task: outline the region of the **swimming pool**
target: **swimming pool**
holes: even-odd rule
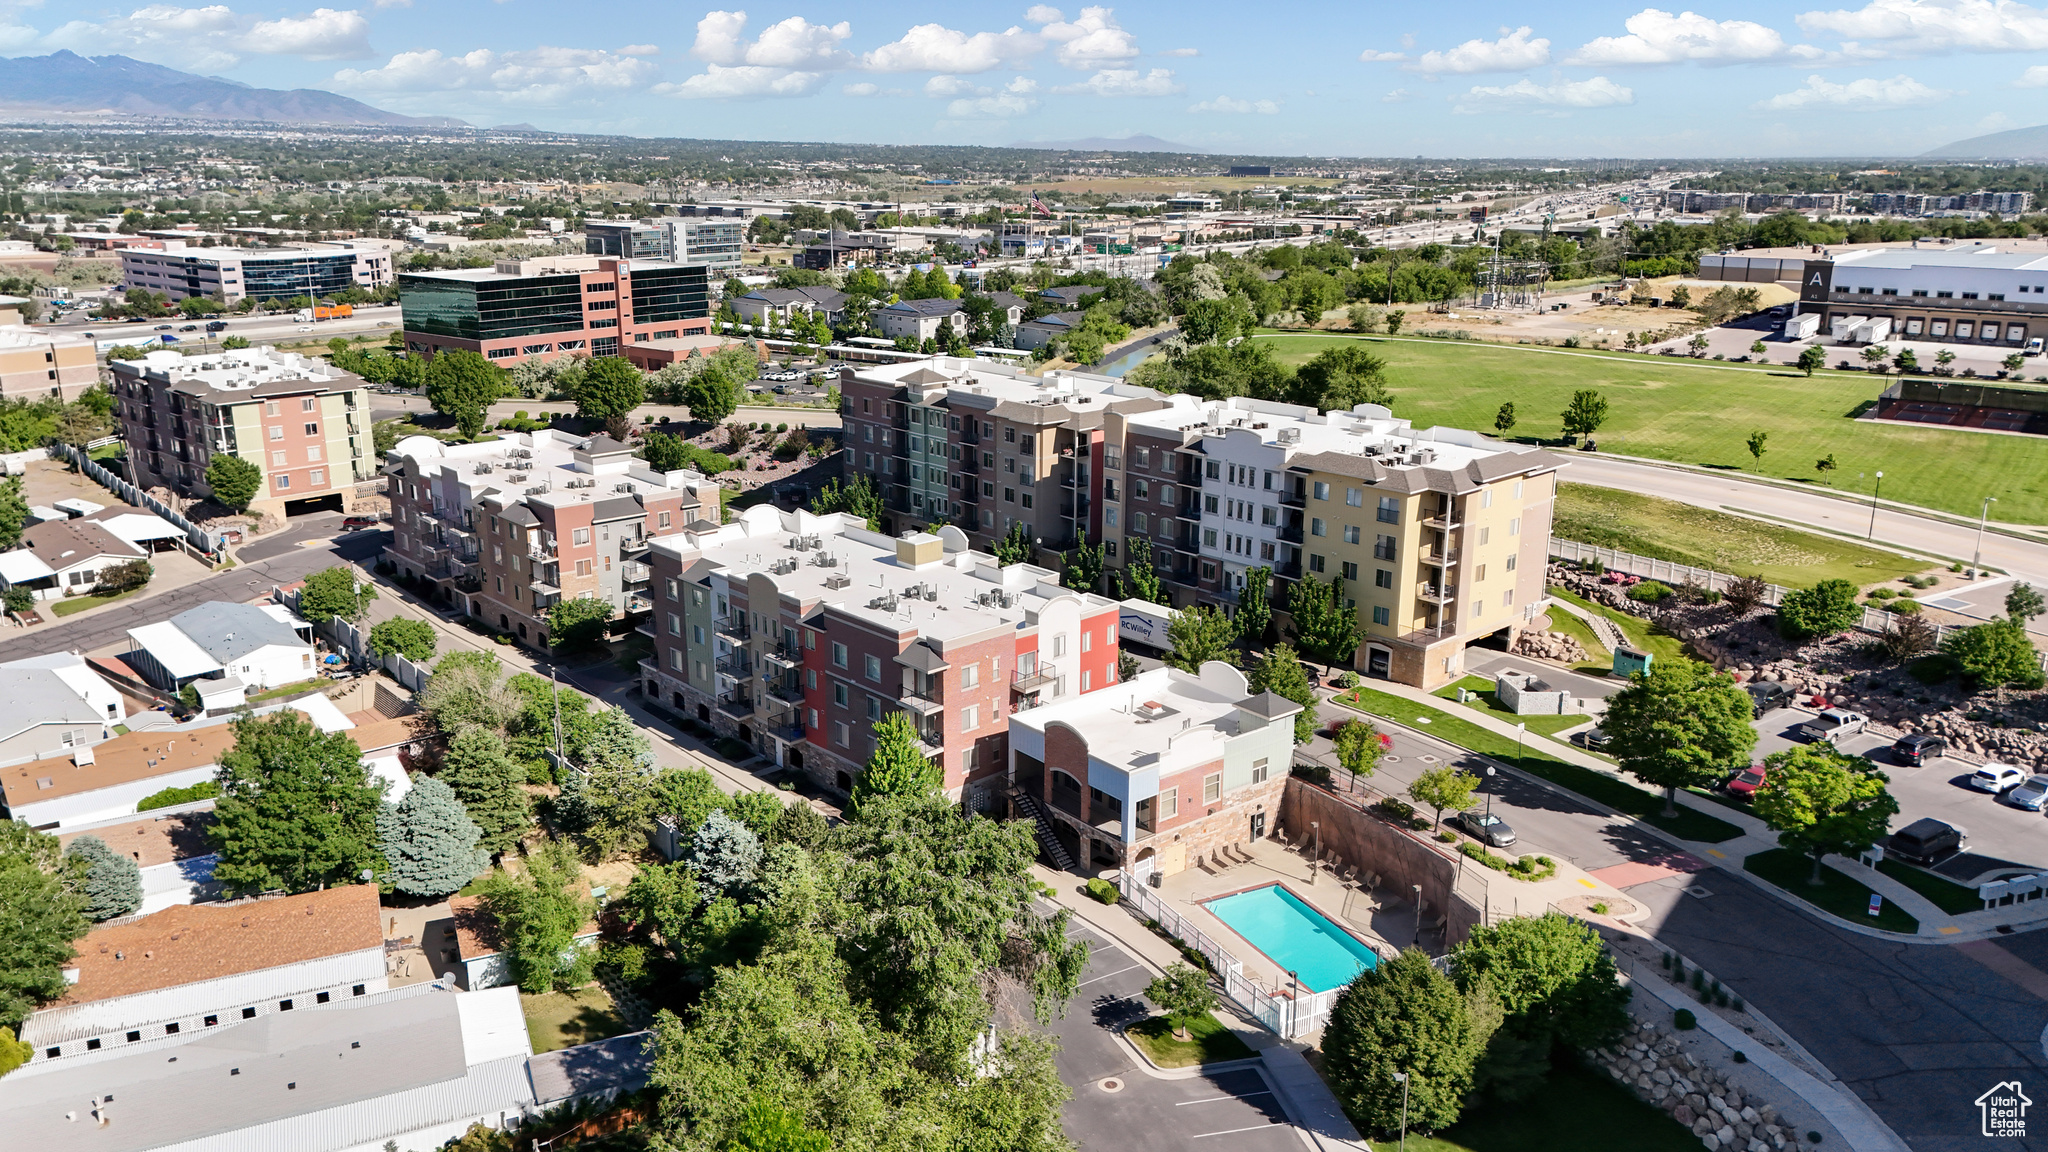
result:
[[[1296,973],[1303,985],[1317,992],[1331,990],[1349,983],[1360,971],[1377,967],[1378,958],[1371,948],[1335,924],[1280,885],[1275,884],[1205,902],[1204,906],[1215,916],[1287,972]]]

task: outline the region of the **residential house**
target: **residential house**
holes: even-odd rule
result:
[[[1105,291],[1104,287],[1097,285],[1067,285],[1046,288],[1038,294],[1039,299],[1046,304],[1064,311],[1084,309],[1090,297],[1100,297]]]
[[[96,520],[68,519],[39,522],[23,530],[19,552],[35,558],[33,563],[23,558],[0,564],[0,577],[10,585],[29,588],[39,600],[87,594],[96,586],[103,571],[140,560],[147,563],[148,549],[121,537]]]
[[[243,604],[213,601],[175,615],[168,620],[127,630],[132,644],[124,659],[158,689],[174,694],[196,680],[222,681],[223,685],[199,685],[201,689],[227,690],[226,681],[236,681],[232,688],[261,690],[304,681],[315,674],[315,652],[310,639],[311,625],[276,604]]]
[[[1086,313],[1078,311],[1067,311],[1047,314],[1017,326],[1014,347],[1023,350],[1035,350],[1052,343],[1080,326]]]
[[[1022,324],[1029,305],[1023,298],[1013,293],[1000,291],[985,294],[995,305],[1002,322],[1013,328]]]
[[[951,338],[965,338],[969,325],[969,317],[963,310],[960,300],[935,299],[903,300],[872,310],[870,319],[883,336],[893,339],[909,338],[921,342],[934,339],[944,333]]]
[[[748,323],[762,323],[771,315],[786,323],[797,315],[819,316],[829,325],[836,325],[844,319],[848,294],[832,287],[814,287],[783,288],[767,287],[759,288],[730,301],[738,314]]]
[[[0,765],[72,753],[79,749],[92,747],[112,737],[112,729],[126,717],[120,693],[91,670],[83,656],[68,652],[22,659],[0,664],[0,698],[8,702],[7,714],[0,717]]]
[[[456,947],[456,959],[462,970],[462,987],[473,992],[516,983],[518,979],[502,952],[503,946],[497,922],[479,897],[457,895],[449,898],[448,903]],[[571,941],[576,945],[594,947],[599,934],[599,926],[592,921],[579,929]]]

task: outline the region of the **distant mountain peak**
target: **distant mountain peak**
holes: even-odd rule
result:
[[[262,121],[283,123],[382,126],[466,127],[465,122],[446,117],[415,117],[389,112],[337,94],[315,89],[278,90],[255,88],[237,81],[200,76],[119,55],[84,57],[64,49],[45,56],[0,59],[0,111],[16,114],[38,111],[181,119]]]
[[[2033,127],[2009,130],[1971,138],[1949,144],[1922,154],[1923,159],[2000,159],[2019,160],[2048,158],[2048,124]]]

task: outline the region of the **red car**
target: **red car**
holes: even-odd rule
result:
[[[1756,764],[1732,777],[1726,783],[1726,790],[1733,797],[1747,801],[1753,799],[1754,794],[1766,779],[1767,769],[1763,764]]]
[[[342,524],[343,531],[352,531],[366,529],[373,529],[379,527],[380,522],[378,518],[373,516],[351,516],[345,518]]]

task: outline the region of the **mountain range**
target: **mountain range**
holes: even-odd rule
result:
[[[1058,141],[1025,141],[1012,144],[1013,148],[1067,151],[1155,152],[1198,154],[1206,154],[1209,150],[1166,141],[1150,135],[1135,135],[1117,139],[1096,137]]]
[[[253,88],[237,82],[191,74],[118,55],[84,57],[65,50],[47,56],[0,58],[0,116],[58,112],[72,115],[133,116],[187,119],[374,126],[468,127],[464,121],[447,117],[416,117],[388,112],[350,98],[317,89],[280,90]]]
[[[2048,124],[2026,128],[2008,130],[1958,141],[1922,154],[1922,159],[1960,159],[2039,160],[2048,157]]]

